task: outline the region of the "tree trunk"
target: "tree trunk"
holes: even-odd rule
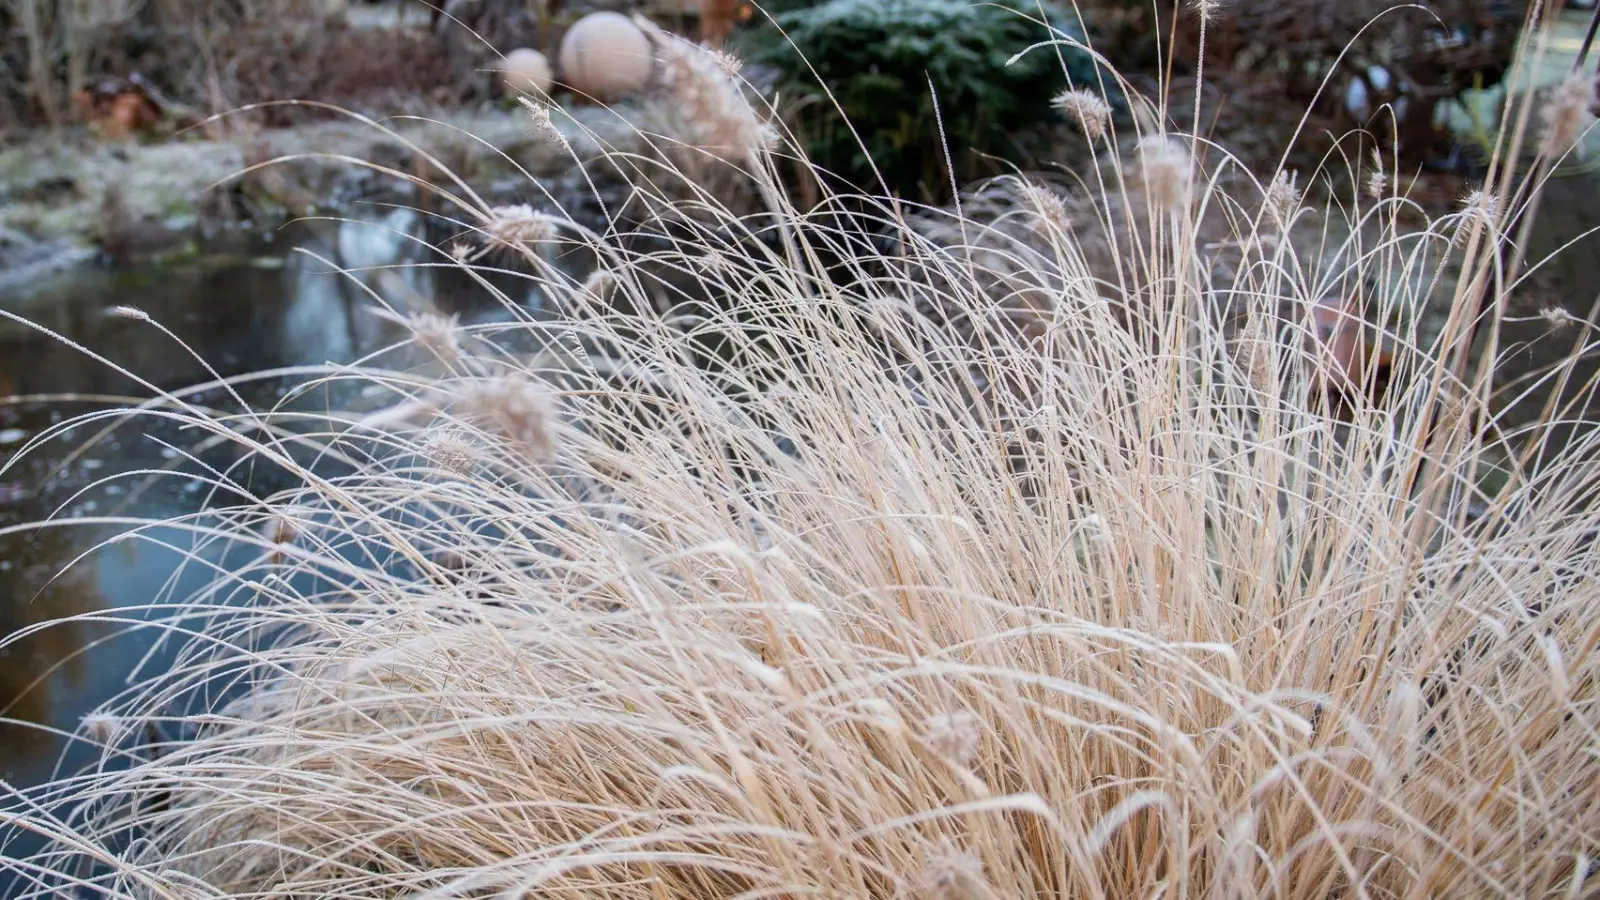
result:
[[[29,92],[48,123],[53,127],[60,125],[62,117],[49,52],[50,38],[46,12],[41,8],[47,0],[23,0],[21,7],[21,22],[28,48]]]

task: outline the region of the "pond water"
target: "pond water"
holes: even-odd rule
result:
[[[53,427],[80,414],[143,402],[155,393],[117,367],[162,390],[177,391],[223,377],[293,366],[348,362],[406,339],[405,328],[371,314],[368,287],[397,307],[459,314],[468,323],[510,319],[513,314],[457,268],[411,265],[442,259],[418,239],[439,243],[445,237],[410,210],[383,210],[360,221],[298,221],[269,240],[254,235],[181,263],[124,271],[92,270],[1,300],[0,306],[60,336],[0,318],[0,636],[38,630],[0,650],[0,811],[17,801],[11,791],[46,782],[60,762],[71,770],[93,758],[84,746],[62,755],[83,716],[128,686],[130,674],[156,643],[155,629],[138,630],[139,608],[167,596],[180,598],[209,577],[151,539],[94,549],[119,529],[96,518],[162,519],[194,512],[204,504],[208,485],[192,477],[117,476],[138,470],[193,469],[174,448],[193,446],[195,438],[160,420],[144,416],[90,443],[105,423],[49,433]],[[239,388],[245,401],[258,408],[280,401],[294,379],[286,376],[251,382]],[[512,300],[536,311],[540,300],[520,278],[493,278]],[[188,401],[226,410],[227,393],[181,394]],[[112,312],[117,306],[135,306],[171,333]],[[24,856],[25,845],[0,840],[0,856]],[[92,613],[97,621],[43,626],[62,618]],[[251,490],[269,491],[282,485],[254,484]],[[189,538],[174,533],[169,540],[183,546]]]

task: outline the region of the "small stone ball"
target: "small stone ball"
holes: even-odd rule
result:
[[[497,66],[502,89],[507,95],[530,94],[536,97],[547,95],[553,83],[553,71],[548,59],[540,51],[528,48],[520,48],[509,53]]]
[[[649,85],[654,67],[653,45],[647,35],[626,16],[613,12],[596,12],[582,18],[569,29],[561,43],[559,59],[563,83],[579,94],[607,101],[644,89]]]

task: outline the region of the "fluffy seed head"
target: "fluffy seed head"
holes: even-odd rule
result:
[[[1584,154],[1579,142],[1596,120],[1593,110],[1595,85],[1584,73],[1574,72],[1553,89],[1540,113],[1544,127],[1543,138],[1543,150],[1549,156],[1559,156],[1576,147],[1579,157]]]
[[[548,389],[524,375],[510,375],[495,378],[466,381],[456,391],[457,408],[464,419],[487,432],[498,435],[536,459],[543,460],[552,455],[554,447],[551,431],[554,413]]]
[[[466,475],[473,470],[478,456],[479,448],[462,430],[454,428],[442,428],[433,433],[424,445],[423,450],[424,456],[444,471],[457,475]]]
[[[1275,176],[1265,192],[1264,208],[1270,218],[1281,228],[1287,228],[1292,220],[1293,213],[1301,199],[1301,192],[1297,184],[1297,173],[1281,169]]]
[[[150,317],[145,311],[131,306],[120,305],[110,308],[109,314],[116,317],[126,318],[141,321],[149,321]]]
[[[1190,7],[1202,23],[1209,23],[1214,19],[1221,6],[1220,0],[1191,0]]]
[[[512,249],[526,249],[553,239],[561,222],[559,218],[536,210],[525,204],[492,208],[489,212],[489,219],[482,227],[488,246]]]
[[[1100,95],[1085,89],[1071,89],[1062,92],[1053,99],[1052,104],[1072,122],[1092,141],[1097,141],[1106,133],[1112,113],[1111,108]]]
[[[1112,536],[1110,528],[1104,517],[1097,513],[1090,513],[1081,520],[1080,525],[1083,535],[1095,543],[1106,543],[1110,541]]]
[[[743,65],[742,60],[732,54],[716,49],[708,49],[707,52],[711,60],[729,77],[735,77],[742,71]]]
[[[981,742],[981,734],[978,719],[970,713],[962,711],[930,716],[924,722],[924,737],[930,747],[941,756],[958,765],[965,766],[977,756]]]
[[[1171,209],[1185,205],[1188,201],[1191,182],[1191,158],[1187,149],[1178,140],[1163,134],[1153,134],[1141,140],[1139,145],[1144,187],[1152,203],[1159,208]]]
[[[1552,329],[1564,329],[1570,326],[1576,320],[1565,308],[1553,306],[1541,309],[1539,315],[1546,320]]]
[[[1425,695],[1416,684],[1408,682],[1396,686],[1390,697],[1385,722],[1385,730],[1392,735],[1414,734],[1420,713],[1426,704]]]
[[[1032,181],[1024,181],[1022,191],[1023,195],[1034,207],[1033,211],[1036,217],[1033,226],[1036,231],[1047,232],[1051,229],[1066,231],[1070,228],[1071,214],[1066,199],[1056,190],[1048,185]]]
[[[431,312],[416,312],[403,316],[384,308],[374,308],[373,312],[381,318],[405,326],[413,335],[419,345],[439,359],[448,362],[459,358],[461,351],[459,339],[459,315],[446,316]]]
[[[279,548],[293,544],[301,536],[301,528],[295,520],[285,513],[279,512],[269,516],[262,526],[262,536],[269,543],[275,547]]]
[[[96,712],[83,716],[82,725],[85,733],[90,739],[100,743],[108,743],[118,736],[123,730],[126,723],[121,717],[102,712]]]
[[[1374,199],[1382,199],[1386,194],[1388,187],[1388,179],[1381,155],[1374,150],[1371,161],[1371,168],[1368,174],[1365,189],[1367,194]]]
[[[1498,217],[1499,205],[1498,197],[1492,193],[1481,189],[1471,191],[1462,201],[1456,233],[1456,240],[1463,243],[1476,231],[1494,229]]]
[[[617,279],[615,272],[606,268],[596,268],[586,277],[580,289],[580,295],[585,298],[596,301],[604,301],[616,283]]]
[[[1548,669],[1551,691],[1558,703],[1564,704],[1570,696],[1570,680],[1559,642],[1553,636],[1544,635],[1540,642]]]
[[[553,122],[549,105],[525,96],[518,96],[517,100],[526,111],[537,133],[542,136],[561,138],[561,133]]]
[[[1266,328],[1258,321],[1250,328],[1243,345],[1241,354],[1246,368],[1248,384],[1253,391],[1262,396],[1270,396],[1273,387],[1278,379],[1276,358],[1272,340],[1266,335]]]
[[[657,44],[665,92],[670,98],[671,112],[687,144],[730,162],[743,163],[774,143],[777,133],[758,115],[734,77],[742,64],[735,57],[696,45],[650,27]]]
[[[1365,187],[1367,195],[1375,199],[1382,199],[1387,190],[1387,175],[1381,170],[1375,170],[1369,173]]]
[[[974,900],[989,895],[984,878],[984,865],[981,858],[946,839],[928,856],[924,864],[921,880],[922,895],[930,900]]]

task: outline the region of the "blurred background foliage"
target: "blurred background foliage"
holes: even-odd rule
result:
[[[1041,48],[1007,65],[1018,50],[1052,38],[1052,31],[1082,39],[1074,14],[1060,5],[1007,0],[977,4],[962,0],[828,0],[819,4],[789,1],[767,9],[773,20],[742,35],[741,48],[751,62],[775,68],[788,124],[800,135],[814,163],[860,187],[877,190],[879,173],[890,190],[913,200],[948,197],[950,176],[939,137],[941,123],[956,179],[963,181],[1004,170],[1005,161],[1022,164],[1050,148],[1048,125],[1060,121],[1049,100],[1071,80],[1086,84],[1095,77],[1093,61],[1083,51]],[[878,167],[877,174],[862,153],[863,146]]]

